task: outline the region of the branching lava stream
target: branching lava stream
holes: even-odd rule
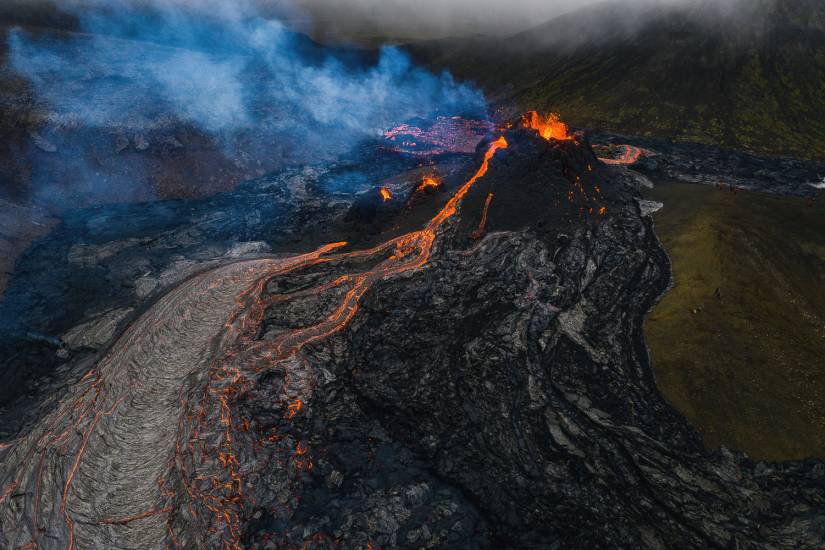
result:
[[[335,252],[347,243],[330,243],[309,253],[287,258],[266,258],[238,261],[192,277],[165,295],[130,326],[93,368],[68,390],[65,398],[28,433],[0,447],[0,545],[4,548],[241,548],[242,526],[256,505],[255,484],[259,480],[261,464],[278,464],[285,484],[296,489],[303,473],[313,468],[311,445],[263,426],[257,419],[241,417],[236,406],[239,398],[255,390],[264,376],[281,376],[283,385],[274,407],[282,411],[283,421],[292,422],[310,410],[314,373],[300,350],[341,330],[354,318],[362,298],[375,283],[422,267],[429,261],[440,226],[455,214],[459,203],[477,180],[485,175],[496,151],[509,146],[503,136],[491,143],[478,170],[460,187],[423,229],[399,236],[365,251]],[[334,306],[319,322],[260,339],[258,333],[268,309],[296,299],[332,297]],[[332,277],[311,288],[283,294],[267,294],[267,285],[276,277],[314,267],[361,264],[372,266]],[[288,518],[292,504],[288,501],[270,512]]]

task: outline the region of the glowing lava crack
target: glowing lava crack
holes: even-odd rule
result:
[[[28,434],[0,448],[0,545],[4,548],[192,548],[205,547],[240,548],[241,526],[255,503],[249,488],[257,453],[275,457],[276,463],[299,470],[312,469],[311,451],[306,443],[259,430],[254,419],[233,417],[232,402],[253,389],[264,373],[280,373],[284,379],[280,404],[285,420],[299,416],[311,397],[312,375],[299,352],[304,346],[340,331],[355,316],[361,299],[376,282],[422,267],[428,262],[440,226],[454,215],[460,200],[486,171],[496,151],[508,145],[502,136],[491,143],[477,172],[464,183],[422,230],[399,236],[371,249],[346,253],[334,253],[347,243],[330,243],[311,253],[282,259],[269,258],[239,261],[193,277],[164,296],[114,343],[107,353]],[[339,296],[340,301],[317,324],[290,330],[262,340],[256,337],[266,309],[298,299],[327,297]],[[266,286],[273,277],[323,264],[368,266],[333,278],[313,288],[264,298]]]

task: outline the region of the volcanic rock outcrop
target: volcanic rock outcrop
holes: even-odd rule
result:
[[[73,548],[634,548],[818,548],[825,538],[825,466],[820,462],[765,464],[728,452],[706,453],[693,429],[658,395],[642,335],[642,319],[670,282],[669,262],[641,208],[635,180],[598,161],[583,136],[544,139],[530,129],[517,129],[483,142],[465,168],[448,177],[450,191],[432,215],[408,230],[400,220],[421,217],[409,205],[368,248],[333,241],[301,255],[226,254],[223,249],[171,290],[146,303],[112,345],[91,357],[88,372],[0,449],[0,538],[4,547]]]

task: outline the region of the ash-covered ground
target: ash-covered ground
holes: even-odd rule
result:
[[[670,267],[639,193],[644,178],[598,161],[586,139],[544,140],[531,130],[513,130],[483,141],[475,153],[439,155],[429,164],[378,145],[366,146],[334,165],[301,167],[256,180],[213,198],[78,210],[22,256],[3,303],[3,438],[0,447],[0,539],[5,547],[76,548],[234,547],[259,548],[820,548],[825,537],[825,464],[819,461],[764,463],[728,451],[706,452],[693,428],[662,399],[655,385],[642,332],[643,318],[670,283]],[[427,174],[439,176],[438,187],[418,189]]]

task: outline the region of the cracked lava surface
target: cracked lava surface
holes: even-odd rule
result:
[[[341,330],[357,313],[359,301],[374,283],[426,265],[440,226],[454,215],[461,199],[478,179],[484,176],[496,151],[508,145],[502,136],[491,143],[478,170],[456,192],[422,230],[405,234],[365,251],[333,253],[347,243],[332,243],[306,254],[280,259],[269,258],[240,261],[194,276],[168,293],[133,323],[100,360],[29,433],[0,447],[0,515],[4,548],[180,548],[203,547],[240,548],[242,517],[254,499],[246,495],[249,484],[239,457],[251,453],[286,453],[297,470],[313,468],[306,443],[285,450],[278,433],[256,433],[249,419],[233,418],[231,402],[252,388],[263,372],[278,370],[285,380],[282,398],[285,418],[292,419],[311,396],[311,385],[299,374],[305,361],[298,355],[302,347]],[[284,332],[271,339],[255,339],[266,308],[286,303],[297,297],[320,296],[339,288],[346,290],[337,306],[316,324]],[[336,276],[314,288],[263,298],[265,287],[272,277],[322,264],[347,264],[370,263],[363,270]]]

